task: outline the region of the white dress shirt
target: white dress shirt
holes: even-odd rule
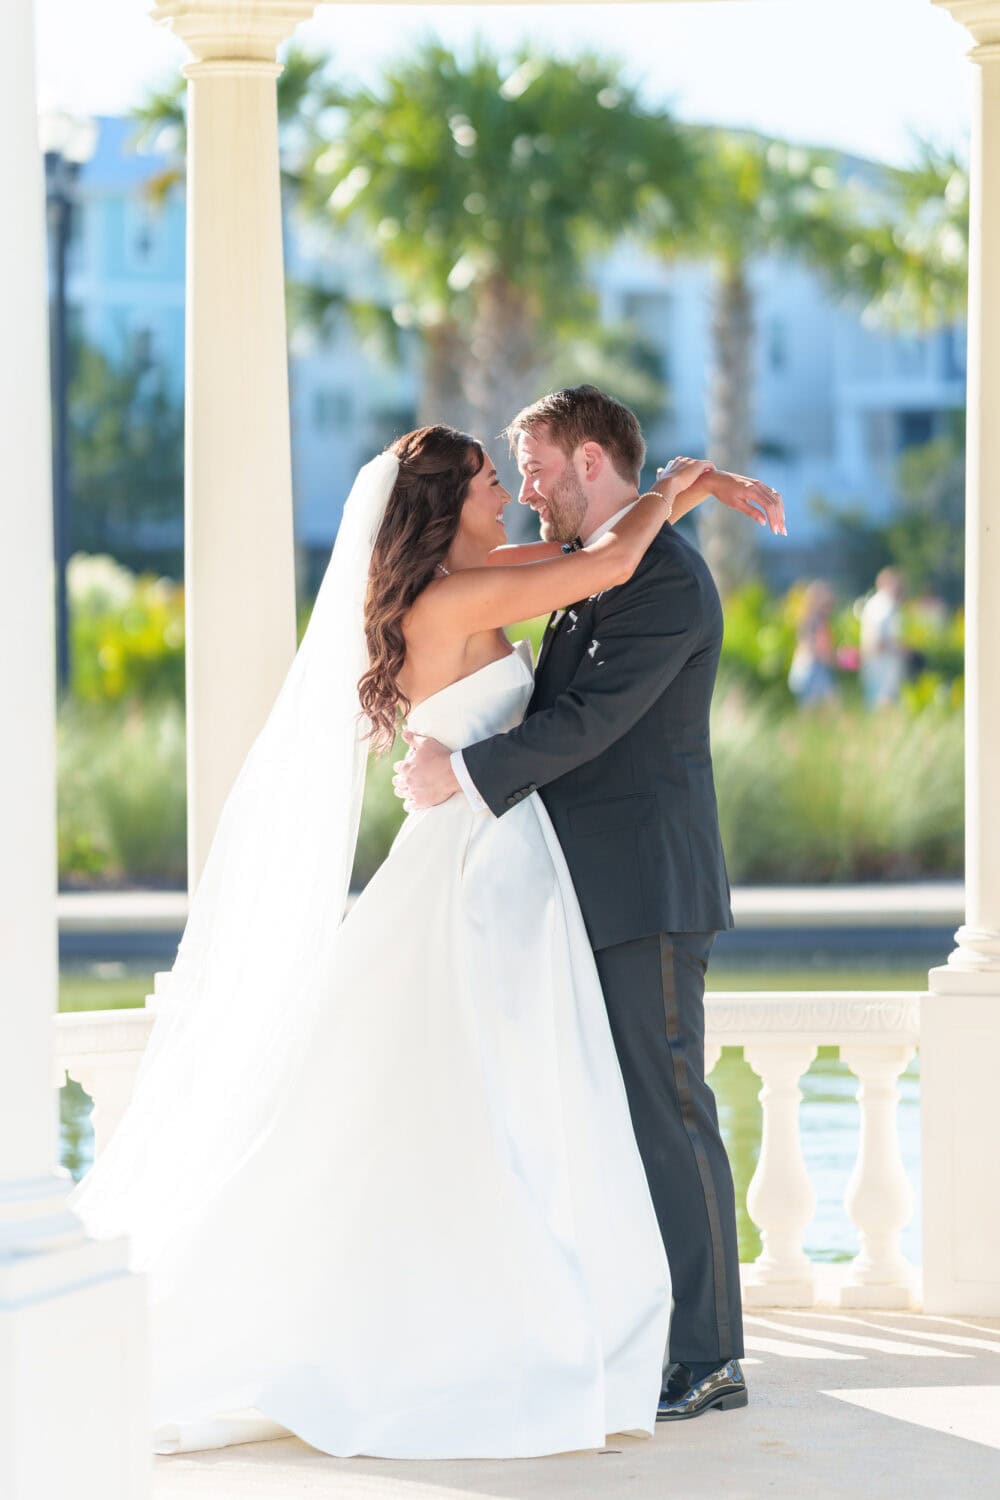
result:
[[[450,757],[452,768],[462,790],[473,809],[477,811],[491,811],[476,787],[465,764],[462,750],[456,750]],[[598,526],[583,542],[583,546],[588,546],[595,542],[615,525],[614,524],[630,511],[638,500],[629,503]],[[566,610],[560,609],[554,613],[553,628],[557,626]]]

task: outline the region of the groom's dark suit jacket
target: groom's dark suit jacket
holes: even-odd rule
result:
[[[702,556],[669,523],[658,533],[630,581],[576,604],[546,630],[538,660],[534,691],[523,724],[463,749],[467,770],[492,811],[499,816],[538,789],[562,845],[593,947],[599,949],[660,932],[722,930],[733,926],[729,887],[720,835],[709,740],[709,711],[723,637],[723,616],[717,589]]]

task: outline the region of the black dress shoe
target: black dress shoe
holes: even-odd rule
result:
[[[711,1408],[722,1410],[748,1406],[747,1387],[738,1359],[730,1359],[698,1381],[691,1381],[688,1367],[679,1362],[670,1367],[658,1407],[656,1421],[678,1420],[694,1417]]]
[[[661,1400],[666,1399],[673,1402],[686,1393],[692,1382],[692,1372],[689,1366],[682,1362],[676,1361],[670,1363],[664,1368],[661,1393]]]

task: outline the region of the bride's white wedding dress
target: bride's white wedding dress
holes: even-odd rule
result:
[[[301,1070],[268,1135],[247,1158],[208,1212],[151,1277],[153,1416],[164,1446],[190,1447],[225,1441],[210,1419],[233,1408],[253,1408],[330,1454],[404,1457],[527,1456],[600,1446],[611,1431],[653,1431],[670,1305],[668,1269],[634,1136],[594,961],[563,855],[537,793],[500,818],[472,810],[462,796],[407,818],[385,862],[357,900],[340,930],[335,981],[318,1015]],[[531,647],[525,643],[423,702],[410,714],[410,727],[457,748],[520,722],[532,690]]]

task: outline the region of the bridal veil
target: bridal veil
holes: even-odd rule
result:
[[[132,1269],[155,1267],[160,1290],[169,1290],[170,1266],[206,1208],[270,1131],[303,1060],[318,1010],[328,996],[357,838],[368,750],[367,722],[360,712],[356,686],[368,663],[362,619],[373,545],[399,471],[397,455],[384,452],[365,465],[356,477],[305,634],[271,710],[226,798],[200,881],[193,895],[162,1009],[157,1014],[128,1108],[102,1155],[69,1197],[91,1234],[130,1236]]]

